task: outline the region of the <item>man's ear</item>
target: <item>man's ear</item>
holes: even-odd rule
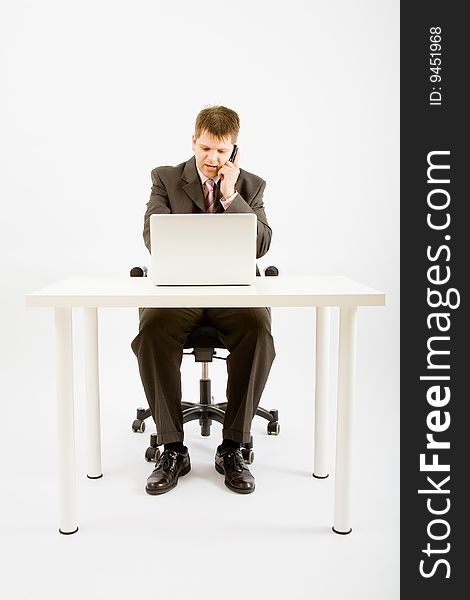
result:
[[[196,140],[195,134],[192,134],[192,148],[193,152],[195,150]]]

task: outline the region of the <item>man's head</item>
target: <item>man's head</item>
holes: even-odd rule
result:
[[[195,152],[196,163],[201,172],[208,177],[212,178],[216,176],[220,168],[228,159],[237,140],[240,127],[240,121],[236,112],[223,106],[213,106],[201,110],[196,119],[195,131],[192,137],[192,148]]]

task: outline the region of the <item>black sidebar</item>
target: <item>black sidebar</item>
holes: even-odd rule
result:
[[[401,3],[401,379],[401,599],[459,599],[469,596],[470,553],[467,549],[467,535],[469,531],[470,492],[466,492],[470,457],[469,393],[467,379],[470,373],[470,327],[468,309],[468,279],[470,275],[469,181],[470,177],[469,126],[470,104],[465,96],[469,88],[470,24],[463,14],[465,3],[427,1]]]

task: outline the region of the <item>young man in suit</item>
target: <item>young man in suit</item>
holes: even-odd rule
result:
[[[213,325],[230,353],[227,359],[227,407],[223,427],[223,439],[216,452],[215,465],[217,471],[225,475],[225,485],[234,492],[245,494],[255,491],[255,481],[243,458],[240,446],[250,441],[251,422],[256,412],[275,354],[271,330],[271,316],[268,308],[187,308],[173,309],[145,308],[140,311],[139,333],[132,343],[132,348],[137,357],[141,377],[146,396],[156,424],[158,445],[164,444],[164,450],[147,482],[146,492],[153,495],[165,493],[177,485],[178,477],[188,473],[191,467],[188,449],[183,443],[184,438],[181,399],[181,377],[180,370],[184,344],[192,331],[202,324]],[[150,252],[150,215],[157,213],[200,213],[204,212],[235,213],[255,213],[257,217],[257,258],[263,256],[269,249],[272,233],[266,218],[263,201],[265,181],[239,167],[240,153],[232,162],[228,160],[237,141],[240,125],[237,113],[223,106],[213,106],[202,110],[197,117],[192,141],[193,157],[179,165],[157,167],[152,172],[152,189],[144,219],[144,242]],[[213,252],[223,252],[223,248],[215,248]]]

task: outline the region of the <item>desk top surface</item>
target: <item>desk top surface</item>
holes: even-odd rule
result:
[[[310,275],[312,276],[301,276],[257,277],[255,285],[247,286],[155,286],[149,278],[133,277],[105,277],[69,278],[30,293],[26,297],[26,306],[31,307],[208,307],[305,306],[381,306],[385,304],[385,294],[351,279],[341,276]]]

